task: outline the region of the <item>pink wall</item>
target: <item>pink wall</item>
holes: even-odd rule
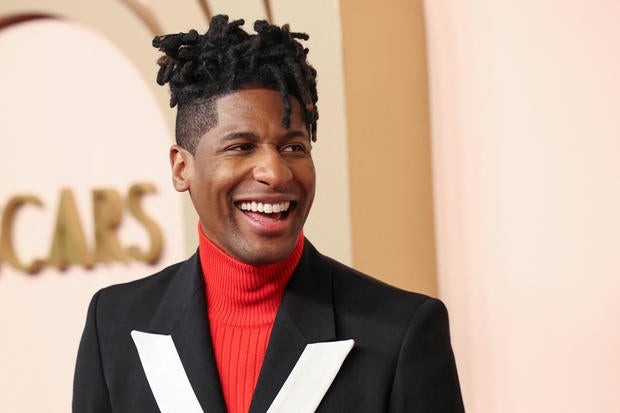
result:
[[[451,314],[453,338],[467,409],[473,412],[620,412],[620,209],[620,25],[620,3],[614,1],[568,2],[559,0],[486,2],[473,0],[425,1],[428,33],[434,173],[440,295],[447,301]]]

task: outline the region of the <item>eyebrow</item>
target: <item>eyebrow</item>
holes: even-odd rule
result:
[[[231,132],[233,133],[226,134],[222,139],[223,142],[226,142],[242,138],[254,140],[259,140],[259,136],[254,133],[250,132]]]
[[[301,137],[309,139],[309,137],[307,133],[302,130],[290,130],[282,136],[282,140],[284,140],[296,137]]]
[[[222,139],[223,142],[227,142],[232,141],[238,139],[249,139],[255,141],[261,140],[257,134],[248,131],[246,132],[242,131],[240,132],[233,132],[225,135]],[[291,130],[287,132],[279,138],[282,141],[297,137],[301,137],[309,139],[308,134],[301,130]]]

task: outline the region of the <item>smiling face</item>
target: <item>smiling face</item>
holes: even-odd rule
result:
[[[170,154],[174,186],[177,191],[189,191],[194,207],[198,213],[202,231],[215,244],[233,258],[252,265],[264,265],[285,259],[292,251],[301,232],[313,201],[315,188],[315,173],[308,133],[298,101],[291,96],[291,122],[289,128],[283,128],[282,121],[284,110],[279,92],[267,89],[248,89],[224,95],[215,102],[216,124],[201,137],[194,155],[178,145],[171,147]]]

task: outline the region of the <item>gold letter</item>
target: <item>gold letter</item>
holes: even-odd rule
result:
[[[155,185],[148,183],[142,183],[131,186],[129,192],[127,200],[128,208],[132,216],[144,226],[148,233],[150,241],[150,247],[147,252],[143,252],[136,246],[130,246],[127,250],[130,256],[137,260],[152,264],[156,263],[161,257],[163,249],[163,237],[160,229],[154,220],[143,212],[140,202],[144,195],[148,193],[152,193],[156,192]]]
[[[4,257],[11,266],[18,270],[33,274],[38,272],[45,266],[45,261],[40,259],[33,260],[30,264],[26,265],[20,261],[14,249],[12,228],[17,210],[25,204],[32,204],[40,207],[44,205],[37,196],[29,195],[11,197],[2,215],[2,230],[0,240],[0,256]]]
[[[123,209],[123,203],[121,197],[118,192],[112,189],[101,189],[93,191],[93,199],[95,230],[95,237],[96,245],[95,252],[97,262],[104,262],[117,261],[126,262],[128,258],[120,243],[116,232],[120,225],[122,219]]]
[[[70,189],[63,189],[61,192],[55,229],[48,264],[51,266],[56,266],[61,270],[66,270],[70,264],[81,264],[87,268],[92,268],[94,264],[94,259],[92,255],[88,250],[74,197]]]

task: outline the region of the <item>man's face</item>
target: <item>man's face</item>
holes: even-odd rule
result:
[[[174,186],[179,191],[189,190],[193,204],[198,213],[202,230],[211,241],[232,257],[251,265],[263,265],[283,260],[291,253],[301,232],[313,201],[315,188],[315,173],[308,133],[298,101],[291,97],[291,123],[288,129],[281,126],[284,110],[279,92],[267,89],[248,89],[225,95],[216,101],[217,124],[201,137],[194,156],[175,144],[170,152]]]

